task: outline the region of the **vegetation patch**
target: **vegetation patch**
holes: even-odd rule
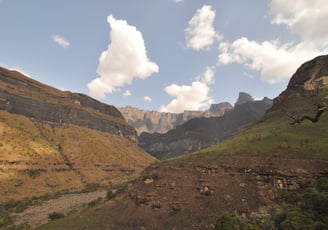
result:
[[[66,216],[62,213],[58,212],[53,212],[48,215],[48,216],[50,220],[55,220],[60,219],[65,217]]]

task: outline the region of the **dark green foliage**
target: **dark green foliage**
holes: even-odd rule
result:
[[[304,194],[303,198],[303,202],[301,206],[301,208],[305,211],[311,211],[315,213],[317,215],[328,215],[328,193],[326,192],[320,192],[312,191]]]
[[[225,212],[216,220],[215,227],[216,230],[256,230],[257,228],[251,225],[244,222],[240,217],[236,215],[231,213]]]
[[[118,185],[110,187],[110,188],[107,193],[106,198],[109,200],[111,200],[122,194],[126,191],[128,187],[128,183],[123,184],[119,185]]]
[[[40,175],[40,171],[39,170],[35,170],[31,169],[27,171],[29,172],[28,173],[30,177],[34,179],[35,178],[39,176]]]
[[[87,193],[87,192],[91,192],[95,191],[101,187],[100,184],[96,183],[89,183],[88,185],[87,183],[85,187],[82,191],[82,192]]]
[[[110,189],[107,193],[106,198],[109,200],[111,200],[115,198],[116,197],[115,193],[111,190]]]
[[[63,213],[55,212],[51,213],[48,215],[48,216],[50,220],[54,220],[64,218],[65,216]]]
[[[276,228],[279,230],[284,230],[313,229],[315,230],[328,229],[328,192],[320,192],[317,190],[308,190],[305,194],[298,199],[297,202],[293,202],[283,207],[282,212],[275,216],[274,220]],[[288,194],[288,192],[284,192],[284,196],[286,197],[286,193]]]
[[[289,230],[308,229],[316,229],[316,223],[312,216],[307,214],[303,212],[299,209],[295,208],[290,208],[292,209],[288,209],[285,214],[285,217],[281,223],[279,223],[279,229]]]
[[[328,192],[328,178],[323,178],[325,177],[318,179],[318,181],[316,187],[319,192]]]
[[[92,207],[98,204],[102,201],[102,197],[99,197],[95,200],[91,201],[88,203],[88,207]]]
[[[296,204],[300,199],[298,195],[297,194],[290,191],[282,191],[284,192],[280,193],[280,197],[279,195],[280,200],[288,204]]]

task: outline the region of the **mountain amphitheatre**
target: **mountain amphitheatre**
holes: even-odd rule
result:
[[[286,90],[274,99],[273,106],[261,117],[239,130],[225,140],[204,149],[159,162],[136,146],[136,138],[137,132],[127,124],[122,115],[113,107],[92,101],[92,107],[87,101],[94,100],[82,95],[59,91],[40,84],[15,72],[1,69],[1,119],[0,128],[1,136],[1,184],[2,214],[8,215],[2,218],[2,227],[14,229],[16,206],[10,204],[9,200],[17,200],[33,196],[40,197],[58,192],[67,193],[75,193],[93,185],[99,189],[107,189],[107,199],[102,199],[82,210],[78,210],[60,219],[53,220],[37,229],[215,229],[328,229],[328,112],[326,111],[328,102],[328,55],[318,57],[301,65],[291,78]],[[31,96],[38,98],[36,102],[27,105],[28,109],[21,113],[12,107],[13,101],[26,105],[25,99]],[[28,81],[27,86],[36,84],[41,87],[27,87],[6,82],[11,75]],[[48,115],[39,117],[33,114],[41,104],[53,109],[51,113],[46,110],[41,110]],[[19,229],[29,229],[29,222],[19,224]],[[107,129],[100,130],[99,122],[105,122]],[[32,202],[29,208],[36,209],[39,205]],[[80,119],[78,114],[83,114],[81,122],[73,123]]]

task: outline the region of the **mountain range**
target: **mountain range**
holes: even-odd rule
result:
[[[225,110],[225,113],[220,116],[204,117],[193,118],[171,130],[163,134],[155,133],[148,133],[144,132],[139,135],[139,146],[147,152],[159,159],[166,159],[190,152],[194,152],[220,142],[221,141],[234,133],[242,127],[255,121],[263,115],[272,105],[272,100],[265,98],[260,101],[255,101],[249,94],[241,92],[235,105],[235,106]],[[211,108],[217,106],[212,104]]]
[[[180,125],[193,118],[200,117],[219,117],[223,115],[227,111],[233,108],[231,104],[227,102],[216,104],[212,104],[208,110],[204,111],[185,111],[182,113],[174,113],[153,111],[149,111],[143,110],[130,106],[118,108],[128,123],[136,129],[139,135],[143,132],[154,133],[165,133],[170,130],[175,128]]]

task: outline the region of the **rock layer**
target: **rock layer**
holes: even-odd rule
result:
[[[142,132],[155,133],[165,133],[170,130],[173,129],[191,119],[199,117],[218,117],[223,116],[225,112],[233,108],[231,104],[227,102],[216,104],[211,105],[210,109],[205,111],[185,111],[182,113],[172,113],[142,110],[131,106],[127,106],[119,109],[129,124],[135,128],[140,135]]]
[[[62,91],[43,84],[25,76],[18,72],[0,68],[0,109],[13,113],[23,115],[34,119],[38,121],[50,122],[60,125],[74,125],[81,126],[117,135],[122,135],[133,141],[137,141],[137,135],[135,129],[128,125],[121,113],[113,106],[102,103],[85,95],[66,91]]]

